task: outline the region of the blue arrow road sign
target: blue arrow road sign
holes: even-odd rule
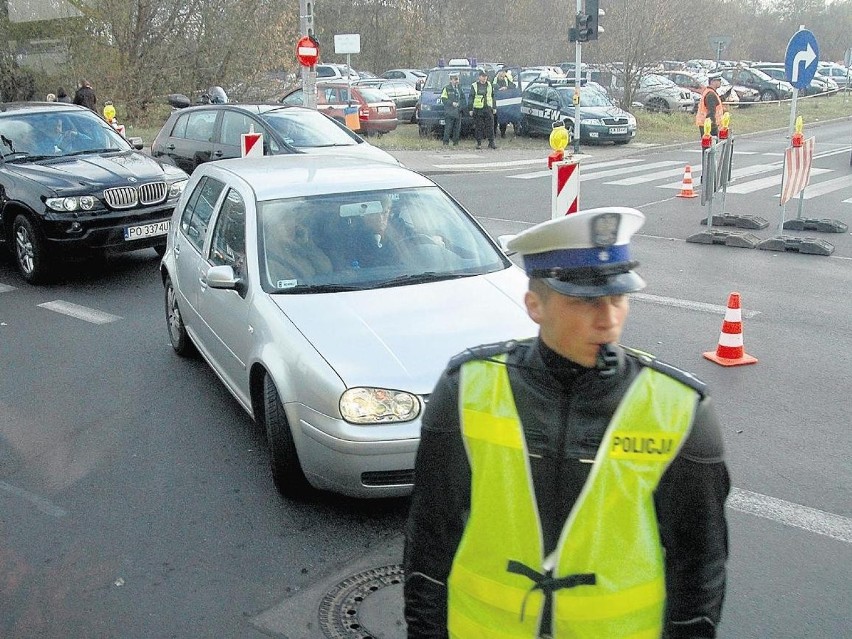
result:
[[[815,37],[810,30],[801,29],[793,35],[788,44],[785,57],[785,72],[788,80],[796,89],[804,89],[809,86],[816,72],[819,59],[819,48]]]

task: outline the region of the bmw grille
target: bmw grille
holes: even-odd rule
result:
[[[125,209],[134,207],[138,204],[149,205],[160,203],[166,199],[167,191],[167,187],[165,182],[152,182],[135,187],[130,186],[111,188],[104,191],[104,197],[107,204],[110,208],[117,209]]]

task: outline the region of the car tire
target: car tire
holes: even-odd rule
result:
[[[660,98],[653,98],[648,101],[647,106],[647,110],[650,112],[669,113],[670,109],[668,103],[664,99]]]
[[[421,124],[418,125],[418,129],[419,137],[424,138],[428,137],[429,133],[429,127],[421,123]]]
[[[778,95],[773,91],[768,89],[764,89],[760,94],[760,101],[763,102],[774,101],[778,100]]]
[[[191,338],[186,330],[178,304],[177,297],[171,278],[167,276],[164,283],[165,289],[164,297],[165,307],[165,316],[170,342],[175,353],[182,357],[187,357],[193,355],[197,352]]]
[[[31,284],[43,283],[47,280],[50,273],[50,266],[48,258],[45,252],[44,245],[34,225],[26,215],[18,214],[12,224],[12,251],[16,267],[24,279]]]
[[[312,495],[314,491],[304,475],[283,405],[274,382],[267,374],[264,379],[264,419],[269,449],[271,470],[275,487],[283,497],[293,499],[303,499]]]

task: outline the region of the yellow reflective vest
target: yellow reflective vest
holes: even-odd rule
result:
[[[665,602],[664,563],[652,493],[690,431],[699,394],[673,378],[644,367],[626,393],[607,428],[587,480],[562,529],[557,547],[547,558],[544,554],[541,526],[523,430],[516,409],[505,363],[475,359],[462,365],[460,389],[461,428],[472,471],[470,515],[448,579],[448,630],[452,639],[530,639],[538,637],[546,593],[553,593],[551,632],[553,639],[659,639],[662,633]]]
[[[472,108],[475,110],[486,108],[494,109],[493,90],[491,82],[486,82],[484,86],[476,82],[471,86]],[[479,88],[484,88],[484,92],[480,92]]]

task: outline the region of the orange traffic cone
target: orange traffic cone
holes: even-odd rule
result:
[[[703,352],[704,357],[723,366],[733,366],[757,363],[758,359],[745,353],[743,339],[743,332],[740,303],[740,294],[733,291],[729,296],[726,314],[724,319],[716,352]]]
[[[691,165],[686,165],[683,178],[681,190],[677,195],[677,197],[686,198],[694,198],[699,196],[693,189],[693,183],[691,169]]]

